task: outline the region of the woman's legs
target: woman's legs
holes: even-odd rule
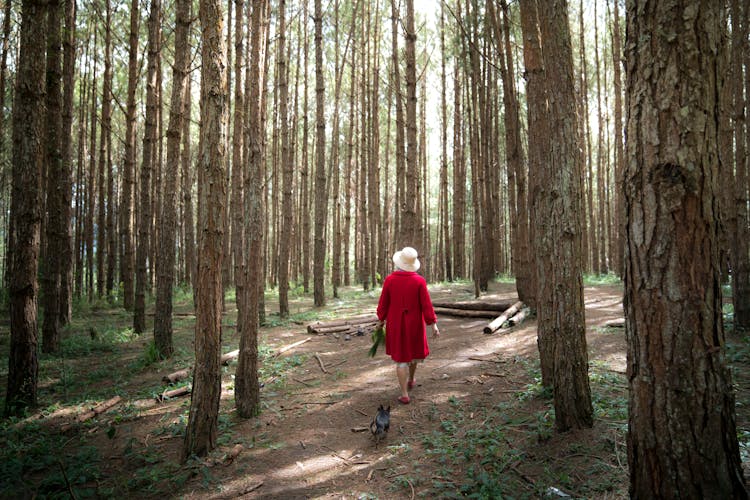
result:
[[[411,373],[411,369],[412,365],[408,363],[397,363],[396,366],[397,377],[401,391],[401,398],[408,398],[407,378]]]

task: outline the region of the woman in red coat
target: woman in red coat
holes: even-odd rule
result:
[[[440,333],[436,322],[437,318],[432,305],[425,279],[416,273],[420,266],[416,249],[406,246],[404,249],[395,253],[393,259],[396,270],[385,278],[377,310],[377,315],[381,325],[386,322],[386,352],[396,363],[396,370],[401,392],[400,402],[406,404],[410,402],[408,390],[415,386],[415,374],[417,363],[425,359],[429,353],[425,325],[431,325],[434,337],[438,337]]]

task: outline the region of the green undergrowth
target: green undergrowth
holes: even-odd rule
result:
[[[563,438],[554,431],[554,411],[551,391],[541,386],[538,364],[522,360],[532,381],[508,400],[489,405],[485,402],[450,397],[446,405],[433,404],[427,412],[432,430],[424,432],[419,439],[424,455],[423,460],[414,460],[411,471],[392,480],[392,489],[408,493],[411,487],[421,490],[426,497],[435,496],[442,498],[545,498],[554,487],[577,497],[593,498],[624,491],[623,473],[611,474],[623,457],[624,449],[617,451],[615,441],[623,442],[627,418],[627,404],[623,376],[608,371],[604,365],[592,364],[590,374],[592,397],[597,427],[591,434],[595,439],[580,440]],[[560,457],[552,457],[538,451],[554,442]],[[406,459],[417,459],[416,454],[407,453]]]

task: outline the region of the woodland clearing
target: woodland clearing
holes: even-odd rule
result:
[[[260,498],[499,498],[554,498],[562,492],[576,498],[628,498],[626,434],[627,418],[626,345],[624,328],[603,326],[608,321],[622,317],[621,284],[598,284],[585,286],[587,337],[595,426],[591,429],[561,434],[555,432],[551,393],[541,388],[534,318],[489,336],[482,333],[486,319],[439,316],[442,337],[431,340],[431,355],[418,370],[411,405],[399,405],[394,366],[381,350],[374,359],[367,357],[370,336],[310,335],[305,326],[312,321],[344,318],[374,310],[379,291],[342,290],[342,300],[329,298],[327,307],[316,310],[301,292],[291,303],[291,317],[286,322],[269,313],[261,338],[262,411],[258,418],[246,420],[235,416],[233,394],[234,362],[224,367],[218,448],[207,458],[178,463],[189,406],[189,395],[157,401],[159,395],[189,382],[164,383],[161,377],[191,365],[194,318],[190,294],[177,294],[174,317],[176,356],[166,361],[154,361],[151,335],[135,336],[128,327],[132,318],[120,308],[104,306],[80,311],[64,335],[62,356],[40,355],[40,410],[24,419],[4,420],[0,426],[0,497],[23,497]],[[750,437],[750,342],[727,329],[727,353],[737,389],[737,426],[746,475]],[[380,404],[391,405],[390,434],[376,447],[367,428]],[[433,300],[470,300],[473,296],[470,283],[431,284]],[[237,349],[236,308],[230,294],[224,320],[223,353]],[[483,299],[515,299],[513,283],[493,282]],[[80,423],[80,414],[116,396],[123,398],[112,407]],[[0,351],[7,360],[9,335],[7,321],[0,327]],[[2,367],[0,386],[4,395],[8,367]],[[276,356],[279,348],[310,339]],[[273,312],[274,300],[269,296],[266,309]]]

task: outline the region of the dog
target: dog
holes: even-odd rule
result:
[[[390,412],[391,408],[390,405],[386,408],[382,405],[380,405],[374,418],[369,427],[376,445],[377,446],[381,440],[385,438],[389,429],[390,423]]]

